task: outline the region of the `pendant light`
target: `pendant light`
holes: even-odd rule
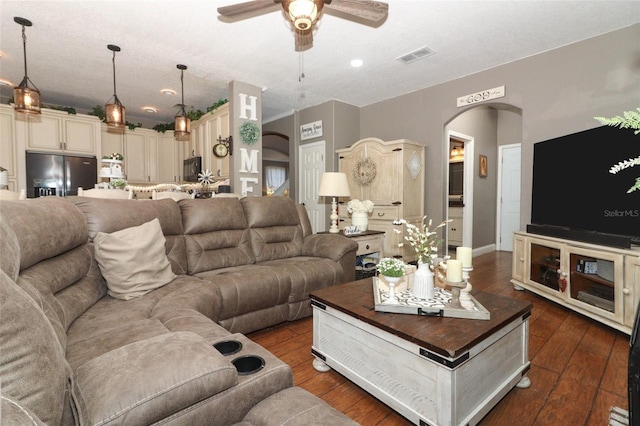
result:
[[[321,14],[324,4],[324,0],[283,0],[282,5],[286,14],[297,30],[310,30]]]
[[[116,90],[115,56],[115,54],[121,50],[118,46],[109,44],[107,48],[113,52],[113,56],[112,60],[113,68],[114,96],[105,104],[106,116],[106,122],[107,126],[119,128],[124,128],[126,123],[125,114],[125,108],[117,97]],[[109,103],[112,99],[113,103]]]
[[[181,70],[181,81],[182,99],[182,103],[178,105],[180,108],[175,118],[175,126],[174,136],[177,141],[186,141],[190,140],[190,120],[185,110],[184,97],[183,72],[187,69],[187,65],[178,64],[177,68]]]
[[[40,92],[28,77],[27,70],[26,47],[26,40],[25,27],[29,27],[32,26],[32,22],[24,18],[18,17],[14,17],[14,22],[15,22],[22,26],[22,32],[24,59],[24,64],[25,74],[23,79],[19,85],[14,88],[13,95],[15,104],[14,108],[17,112],[21,112],[31,114],[41,114]],[[30,82],[33,87],[29,87]]]

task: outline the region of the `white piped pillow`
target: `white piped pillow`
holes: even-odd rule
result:
[[[110,234],[98,232],[94,239],[95,251],[95,256],[103,276],[106,280],[109,294],[116,299],[129,300],[141,296],[157,288],[164,286],[176,278],[172,270],[165,251],[165,239],[158,218],[139,226],[127,228]]]

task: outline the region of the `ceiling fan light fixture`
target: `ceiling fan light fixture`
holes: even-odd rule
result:
[[[184,100],[184,95],[183,74],[187,67],[186,65],[178,64],[177,68],[181,70],[181,81],[182,99],[182,103],[178,105],[181,107],[175,117],[174,136],[177,141],[190,141],[190,120],[184,108],[185,107]]]
[[[24,64],[25,74],[23,79],[19,85],[15,87],[13,91],[14,103],[14,109],[18,112],[30,114],[40,114],[41,112],[40,92],[34,84],[30,80],[27,73],[26,44],[26,40],[25,27],[29,27],[33,24],[27,19],[19,17],[14,17],[14,22],[15,22],[22,26],[23,51],[24,57]],[[30,83],[32,87],[29,86]]]
[[[107,126],[121,129],[125,127],[126,123],[125,112],[125,108],[117,97],[116,90],[115,56],[115,54],[121,50],[118,46],[109,44],[106,48],[113,52],[112,62],[113,70],[114,94],[112,98],[105,104],[106,122]]]
[[[282,3],[284,10],[290,20],[296,29],[301,30],[308,30],[314,25],[321,13],[324,5],[324,0],[283,0]]]

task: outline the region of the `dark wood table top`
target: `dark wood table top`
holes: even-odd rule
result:
[[[519,317],[529,316],[532,308],[530,302],[484,292],[472,292],[473,297],[490,312],[490,320],[483,320],[421,316],[417,315],[380,312],[374,311],[373,285],[372,278],[368,278],[318,290],[311,293],[311,298],[315,301],[333,308],[440,355],[454,359],[466,353],[471,348]]]

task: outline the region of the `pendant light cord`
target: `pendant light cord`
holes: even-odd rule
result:
[[[114,97],[117,101],[116,86],[116,78],[115,61],[115,57],[116,53],[114,49],[113,54],[112,60],[113,72],[114,90]]]
[[[22,33],[23,45],[24,65],[25,73],[25,77],[26,79],[28,75],[27,70],[27,64],[26,45],[26,36],[25,27],[26,26],[22,25]]]
[[[181,69],[181,90],[182,94],[181,96],[182,100],[181,104],[183,109],[184,109],[184,91],[183,78],[183,74],[184,70]]]

